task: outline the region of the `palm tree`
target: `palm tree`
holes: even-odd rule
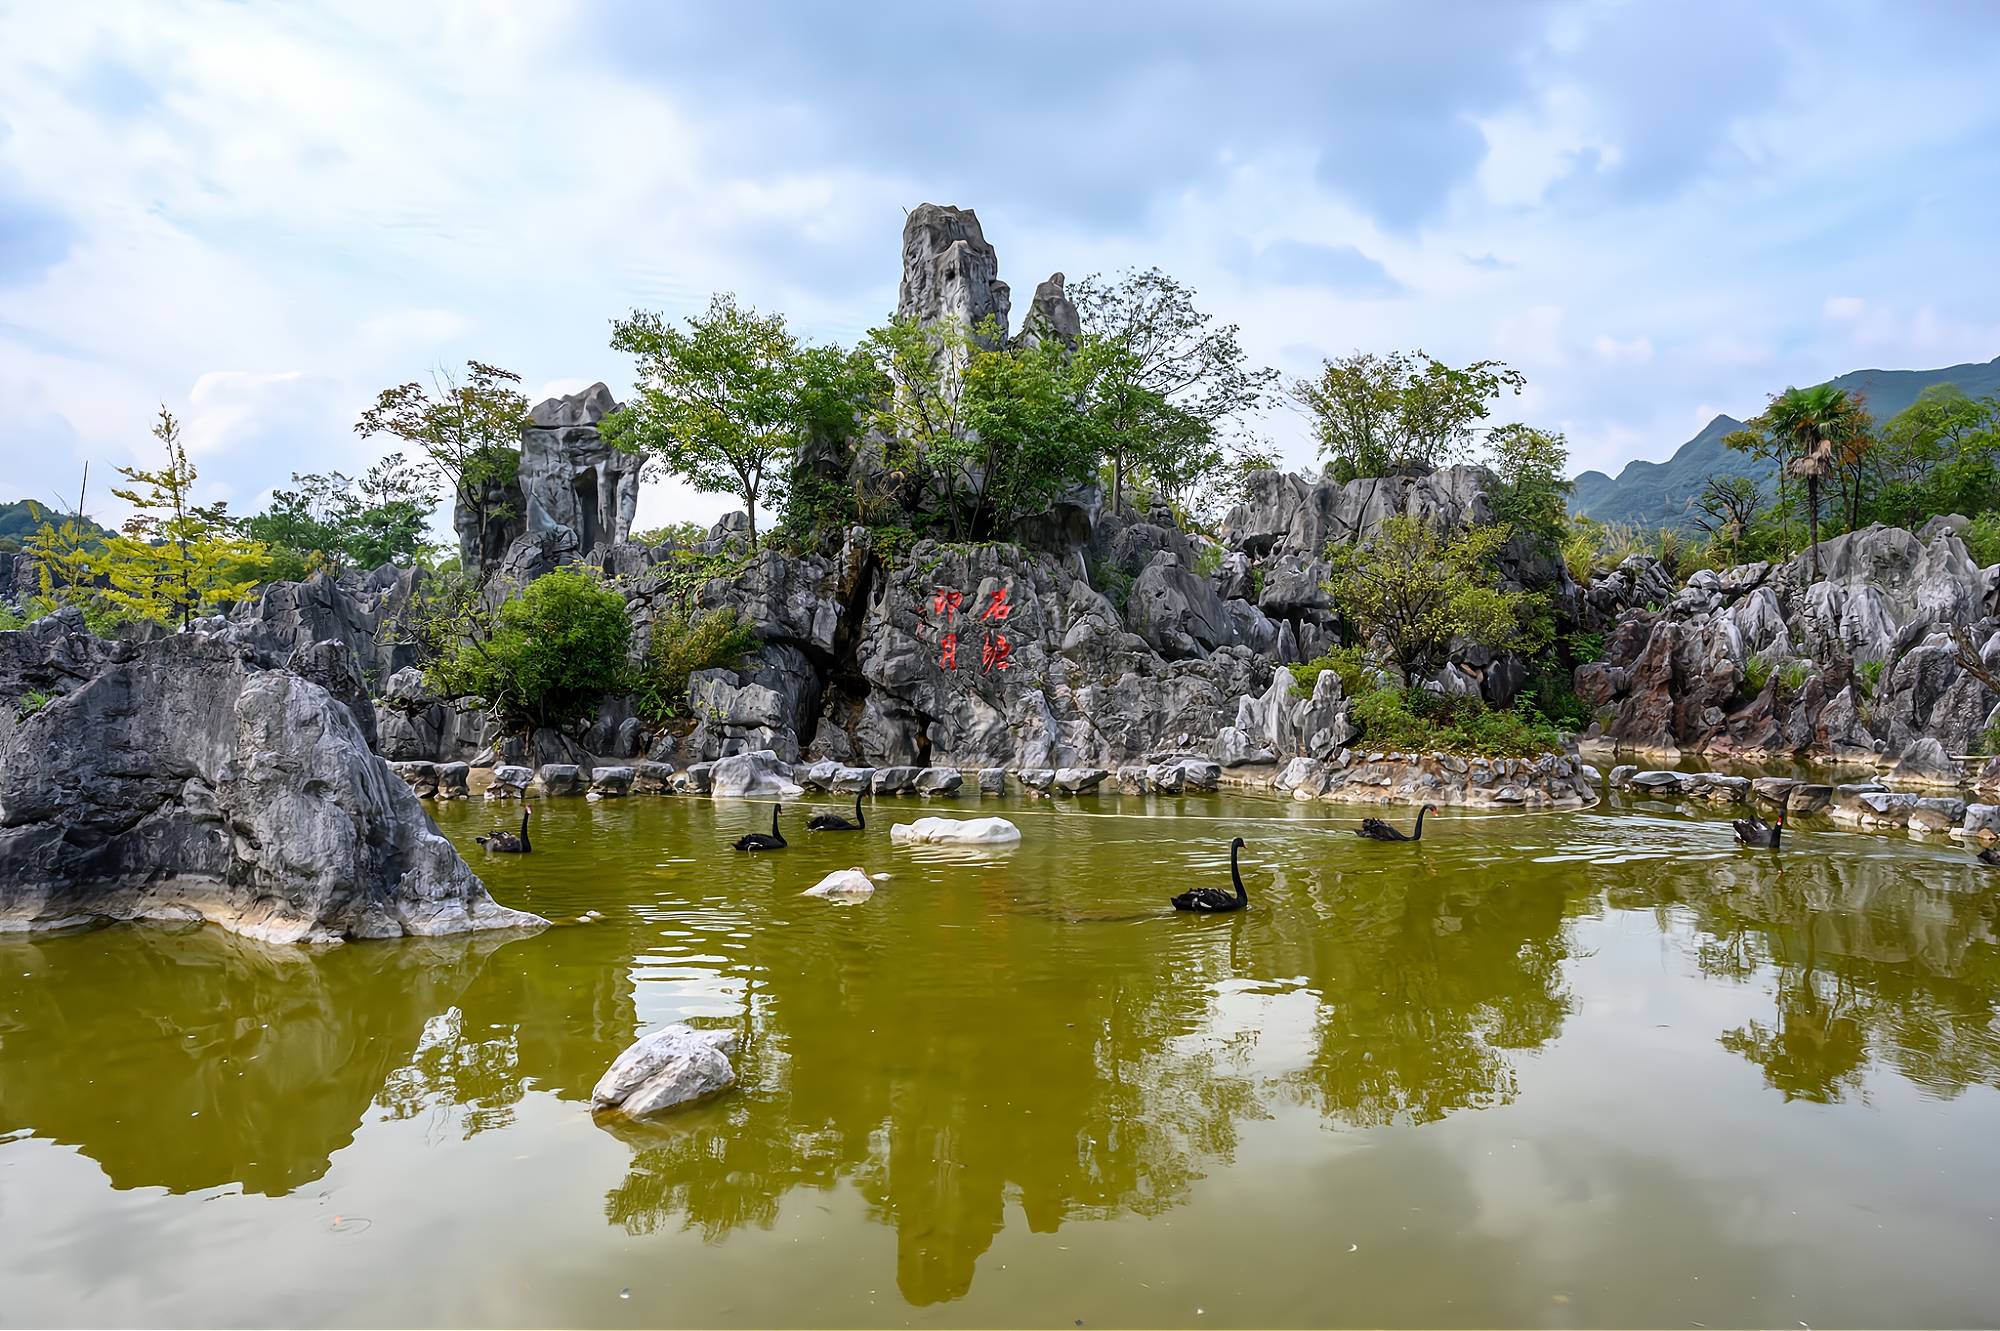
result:
[[[1847,448],[1867,430],[1867,417],[1859,402],[1842,389],[1824,384],[1805,389],[1789,388],[1773,398],[1764,420],[1771,434],[1794,456],[1788,469],[1805,480],[1808,494],[1809,537],[1812,549],[1812,580],[1820,579],[1818,540],[1821,480],[1834,472]]]

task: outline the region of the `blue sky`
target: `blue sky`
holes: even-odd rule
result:
[[[159,402],[184,418],[207,494],[250,510],[294,469],[362,468],[384,449],[350,428],[377,389],[474,356],[518,370],[535,396],[604,380],[624,394],[631,366],[607,347],[608,321],[636,306],[687,314],[724,289],[822,339],[850,340],[893,307],[902,211],[924,200],[975,207],[1021,300],[1045,276],[1157,264],[1192,283],[1260,361],[1302,374],[1327,355],[1420,346],[1447,359],[1504,358],[1530,377],[1506,415],[1566,431],[1579,469],[1665,455],[1717,412],[1751,413],[1771,390],[1864,366],[1919,368],[1999,356],[2000,4],[1947,4],[934,4],[69,4],[32,0],[0,10],[0,395],[11,407],[0,450],[0,498],[71,493],[87,458],[103,517],[110,466],[152,457],[147,428]],[[714,516],[724,503],[656,482],[642,500],[641,521]],[[1311,460],[1304,423],[1282,410],[1262,424],[1296,465]]]

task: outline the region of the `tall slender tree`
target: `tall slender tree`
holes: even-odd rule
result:
[[[1806,482],[1812,577],[1816,582],[1820,576],[1819,543],[1820,492],[1823,481],[1851,460],[1869,434],[1869,419],[1860,402],[1843,389],[1826,384],[1804,389],[1790,388],[1774,397],[1762,421],[1769,434],[1785,442],[1790,453],[1789,469]]]

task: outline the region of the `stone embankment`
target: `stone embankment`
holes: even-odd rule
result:
[[[1846,783],[1814,783],[1781,776],[1748,777],[1716,773],[1641,769],[1634,765],[1621,765],[1610,772],[1610,789],[1629,798],[1687,800],[1717,807],[1746,806],[1770,816],[1782,811],[1789,820],[1823,815],[1836,825],[1871,830],[1904,830],[1917,835],[1945,834],[1960,840],[1990,842],[2000,839],[2000,803],[1970,801],[1958,795],[1940,795],[1893,789],[1878,781]],[[2000,793],[1990,787],[1982,793]]]

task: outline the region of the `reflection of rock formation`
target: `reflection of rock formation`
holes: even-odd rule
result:
[[[20,1129],[77,1147],[101,1166],[115,1188],[158,1187],[181,1193],[240,1181],[245,1192],[279,1196],[322,1176],[388,1083],[392,1102],[413,1103],[424,1074],[397,1070],[420,1065],[427,1024],[449,1013],[490,955],[510,938],[487,935],[348,946],[321,953],[264,945],[207,927],[177,932],[116,928],[80,937],[0,937],[0,1041],[7,1058],[0,1084],[0,1134]],[[461,1069],[454,1095],[492,1090]]]
[[[1701,889],[1685,894],[1704,935],[1695,959],[1708,974],[1747,981],[1767,969],[1775,973],[1776,1011],[1770,1021],[1754,1021],[1720,1036],[1723,1046],[1763,1068],[1768,1085],[1788,1098],[1830,1103],[1860,1092],[1872,1058],[1941,1098],[2000,1079],[2000,1038],[1995,1038],[1995,994],[2000,992],[2000,901],[1990,892],[1951,891],[1873,861],[1794,855],[1775,865],[1747,858],[1705,865]],[[1664,884],[1651,904],[1663,904],[1672,888]]]
[[[1017,871],[998,867],[964,893],[932,903],[922,925],[869,935],[865,956],[840,948],[805,948],[760,972],[746,1021],[741,1093],[668,1124],[619,1130],[635,1151],[629,1175],[606,1199],[607,1218],[636,1232],[684,1224],[716,1237],[737,1225],[775,1223],[787,1192],[849,1181],[897,1237],[899,1289],[915,1305],[959,1298],[970,1289],[976,1263],[1004,1226],[1006,1199],[1017,1196],[1032,1231],[1049,1233],[1075,1218],[1158,1213],[1179,1203],[1213,1163],[1232,1158],[1241,1122],[1264,1115],[1250,1061],[1256,1034],[1232,1035],[1213,1004],[1224,982],[1242,977],[1311,974],[1319,984],[1319,1051],[1297,1081],[1330,1118],[1360,1124],[1430,1118],[1507,1099],[1513,1076],[1504,1051],[1549,1040],[1569,1007],[1559,985],[1564,890],[1511,884],[1454,895],[1369,877],[1327,894],[1338,919],[1298,919],[1276,910],[1241,929],[1204,932],[1019,904]],[[921,949],[943,929],[981,939],[962,980],[926,985],[913,1003],[909,976],[927,972]],[[1089,851],[1065,873],[1092,880]]]

